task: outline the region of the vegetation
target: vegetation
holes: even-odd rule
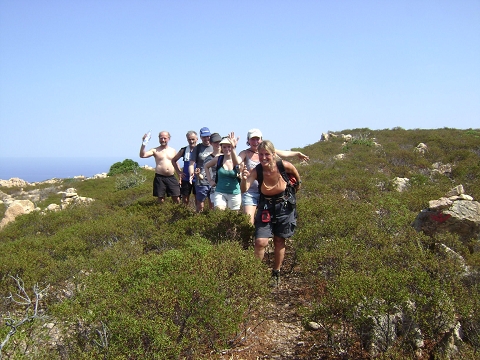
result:
[[[27,295],[30,289],[48,289],[48,294],[39,297],[40,317],[24,323],[0,350],[5,358],[37,358],[114,359],[211,358],[234,344],[237,338],[245,334],[253,317],[261,311],[261,303],[268,301],[271,291],[267,286],[269,273],[266,265],[254,259],[250,241],[254,231],[244,215],[229,211],[206,211],[198,215],[190,208],[168,202],[159,206],[151,195],[152,172],[135,168],[137,175],[146,179],[131,186],[117,186],[121,173],[108,178],[74,182],[78,194],[96,199],[91,205],[71,207],[61,211],[43,214],[36,212],[19,217],[0,232],[0,295],[6,299],[17,293],[19,278]],[[410,226],[419,212],[455,186],[462,184],[467,194],[480,199],[480,129],[407,130],[396,128],[381,130],[359,129],[343,130],[353,138],[347,143],[339,136],[300,149],[311,157],[308,165],[296,163],[303,181],[297,200],[299,213],[298,230],[290,243],[292,267],[285,270],[297,272],[302,281],[304,323],[317,322],[321,329],[308,334],[318,346],[306,348],[305,358],[432,358],[436,357],[475,358],[480,350],[480,289],[478,239],[462,239],[452,233],[440,233],[433,238],[417,232]],[[8,325],[25,319],[30,307],[11,301],[0,301],[0,344],[12,330]],[[460,322],[464,336],[455,354],[446,354],[444,344],[453,326],[452,319]],[[462,256],[471,271],[466,277],[456,258],[445,256],[437,247],[444,244]],[[395,191],[394,177],[410,178],[409,188],[402,192]],[[451,164],[451,172],[434,172],[433,163]],[[377,344],[364,336],[373,328],[377,329]],[[401,313],[402,332],[391,334],[399,319]],[[423,154],[415,150],[419,142],[428,145]],[[344,160],[333,160],[338,153],[345,153]],[[421,354],[419,350],[419,333],[422,338]],[[39,291],[29,294],[33,300]]]
[[[139,168],[139,164],[137,162],[130,159],[125,159],[124,161],[115,163],[111,166],[109,171],[107,175],[110,176],[127,173],[134,171],[135,171]]]

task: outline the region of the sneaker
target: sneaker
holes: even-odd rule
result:
[[[270,283],[271,287],[278,287],[280,284],[280,270],[272,270],[272,273]]]

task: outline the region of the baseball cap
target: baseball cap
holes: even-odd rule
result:
[[[247,139],[249,139],[253,137],[257,137],[262,138],[262,134],[260,130],[258,129],[252,129],[248,131],[247,135]]]
[[[210,142],[213,143],[219,142],[223,139],[221,137],[218,133],[214,133],[212,134],[211,134],[210,138]]]
[[[210,131],[208,127],[202,127],[200,130],[200,137],[209,136],[211,135]]]

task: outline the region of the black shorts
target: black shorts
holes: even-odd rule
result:
[[[177,179],[174,175],[168,176],[164,176],[159,174],[155,174],[155,177],[153,183],[153,195],[160,198],[164,198],[166,193],[168,197],[169,196],[176,197],[180,196],[180,186]]]
[[[196,194],[195,185],[195,183],[192,184],[188,181],[182,181],[181,184],[181,189],[180,191],[182,196],[188,196],[193,193],[194,194]]]
[[[258,203],[257,212],[255,216],[255,238],[268,238],[275,236],[286,238],[293,236],[296,226],[297,215],[296,208],[287,202],[280,202],[282,203],[271,204],[267,206],[267,209],[264,209],[265,203]],[[269,210],[271,221],[269,222],[262,222],[262,210]]]

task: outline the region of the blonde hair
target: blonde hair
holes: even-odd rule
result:
[[[263,140],[258,146],[258,151],[263,150],[264,150],[273,156],[272,157],[273,162],[275,162],[280,159],[276,154],[276,150],[275,147],[271,141],[267,140]]]
[[[269,153],[273,155],[274,153],[275,155],[275,148],[272,142],[268,140],[263,140],[258,146],[258,150],[262,150],[261,149],[265,150]]]

